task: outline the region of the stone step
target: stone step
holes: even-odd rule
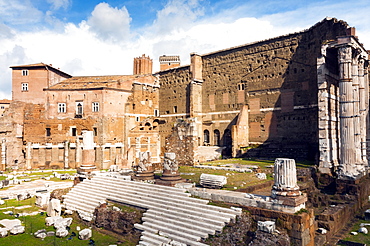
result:
[[[232,215],[218,214],[212,213],[212,211],[203,210],[199,210],[195,207],[181,207],[176,205],[172,206],[167,204],[163,204],[156,202],[147,201],[147,200],[143,201],[142,199],[132,198],[124,197],[126,198],[121,198],[113,197],[114,196],[107,198],[110,200],[115,200],[115,201],[130,205],[131,204],[145,209],[158,207],[171,211],[175,211],[185,213],[196,216],[203,217],[226,222],[230,222],[233,216]]]
[[[193,216],[185,213],[181,213],[174,211],[169,211],[164,209],[158,208],[150,208],[152,209],[148,209],[144,215],[145,216],[149,215],[150,216],[160,216],[165,217],[169,219],[176,219],[185,222],[191,222],[200,226],[202,226],[206,225],[216,231],[222,231],[223,227],[225,226],[225,222],[220,220],[214,220],[205,218],[201,218],[198,216]]]
[[[222,230],[223,226],[216,226],[212,224],[205,222],[193,219],[184,218],[179,216],[173,216],[171,215],[169,216],[162,213],[147,213],[152,210],[154,209],[149,209],[148,211],[143,214],[142,220],[145,221],[147,217],[148,218],[154,219],[167,222],[167,223],[171,223],[172,220],[173,222],[189,226],[191,228],[199,228],[200,231],[203,231],[209,234],[214,235],[216,231],[218,231]]]
[[[146,190],[150,190],[155,191],[162,192],[165,194],[177,194],[181,196],[187,196],[191,195],[189,193],[185,193],[187,189],[183,189],[169,186],[162,186],[160,185],[141,182],[135,181],[122,180],[110,177],[103,177],[105,178],[100,177],[96,177],[91,180],[97,182],[98,181],[108,183],[108,182],[115,183],[119,185],[132,186],[139,187]]]
[[[170,243],[171,241],[172,240],[165,237],[160,236],[157,234],[152,233],[148,231],[143,231],[142,234],[142,236],[140,239],[144,241],[148,241],[149,240],[144,240],[142,237],[145,236],[145,237],[154,239],[159,242],[162,243]]]
[[[168,200],[175,200],[182,203],[190,202],[195,203],[203,204],[205,205],[209,203],[209,201],[207,200],[196,198],[185,196],[181,196],[170,194],[163,196],[163,194],[159,193],[154,193],[150,191],[144,190],[142,188],[134,187],[136,186],[132,186],[127,189],[124,191],[136,194],[141,194],[146,196],[155,198],[156,197],[160,197],[161,199],[165,198]],[[117,187],[121,192],[122,190],[122,185],[112,185],[113,187]]]
[[[206,205],[204,204],[209,202],[206,200],[197,199],[188,197],[179,196],[171,194],[163,194],[142,189],[129,187],[126,189],[122,189],[122,186],[116,185],[111,185],[109,190],[113,191],[128,194],[139,195],[143,197],[145,196],[149,198],[154,198],[162,200],[166,200],[170,201],[171,200],[178,203],[190,203],[188,202],[194,203],[194,202],[200,205]],[[105,187],[101,186],[103,187],[95,188],[98,189],[104,189]]]
[[[185,192],[186,190],[186,189],[169,186],[166,186],[154,184],[143,182],[128,180],[124,180],[111,177],[106,177],[98,176],[100,177],[95,177],[92,179],[97,178],[105,180],[111,180],[116,181],[114,180],[119,180],[124,182],[135,183],[144,187],[149,186],[153,186],[158,188],[159,189],[163,190],[164,192],[175,191],[180,191]]]
[[[177,241],[183,242],[184,240],[189,241],[197,242],[201,240],[202,236],[201,236],[198,234],[191,234],[192,232],[188,230],[188,231],[177,230],[179,229],[175,227],[171,227],[171,229],[168,225],[164,224],[148,222],[144,222],[143,225],[156,229],[159,231],[159,235],[161,235],[161,233],[173,235],[178,237],[182,239],[180,240],[178,240],[174,238],[173,239]]]
[[[163,245],[163,242],[156,239],[156,238],[145,236],[144,235],[140,237],[141,242],[149,243],[149,245],[159,245],[157,246]]]
[[[149,216],[145,216],[141,218],[144,222],[148,222],[166,224],[170,225],[174,227],[185,228],[190,230],[195,231],[204,238],[207,238],[209,234],[212,235],[216,234],[215,233],[215,230],[209,229],[203,227],[197,226],[191,223],[185,223],[178,220],[173,220],[164,218],[164,217]]]
[[[83,211],[89,213],[93,213],[96,207],[96,206],[87,205],[82,202],[78,201],[68,201],[68,204],[67,202],[65,208],[70,210],[77,211]]]

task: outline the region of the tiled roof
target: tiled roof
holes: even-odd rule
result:
[[[131,89],[132,83],[139,76],[135,75],[114,75],[110,76],[78,76],[67,79],[57,84],[50,87],[49,89],[82,89],[103,88],[108,88],[127,89]]]
[[[1,101],[0,99],[0,104],[10,104],[11,102],[11,100],[6,99],[2,99]]]
[[[70,77],[72,77],[72,76],[62,71],[58,68],[53,67],[52,64],[38,63],[34,63],[36,64],[20,65],[16,66],[12,66],[9,68],[15,69],[19,69],[26,68],[24,69],[30,68],[45,67],[52,70],[56,71],[60,71],[59,72],[64,74]]]

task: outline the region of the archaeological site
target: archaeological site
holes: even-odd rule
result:
[[[39,170],[77,170],[73,187],[63,196],[61,209],[76,212],[82,220],[97,223],[122,234],[130,230],[139,233],[137,245],[296,245],[303,246],[326,245],[367,245],[363,244],[345,244],[354,224],[367,217],[365,211],[370,208],[370,186],[369,163],[370,148],[369,121],[369,54],[356,35],[356,30],[344,21],[327,17],[306,30],[204,54],[190,53],[190,65],[182,65],[179,55],[171,54],[159,57],[160,71],[152,71],[153,60],[144,54],[133,59],[133,75],[73,76],[49,64],[41,63],[12,66],[12,100],[1,100],[0,135],[1,162],[0,169],[3,173]],[[105,210],[110,202],[137,208],[143,213],[141,218],[129,227],[112,226],[99,212]],[[60,216],[59,206],[56,214],[49,217]],[[69,234],[64,227],[63,235]],[[365,229],[370,223],[360,226]]]

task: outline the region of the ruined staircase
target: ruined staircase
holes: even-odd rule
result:
[[[78,212],[84,215],[91,216],[97,206],[108,200],[146,209],[142,219],[143,224],[135,224],[135,228],[142,230],[142,235],[140,239],[139,245],[164,245],[169,244],[173,241],[179,242],[184,245],[205,246],[198,241],[218,232],[221,232],[225,224],[236,218],[241,212],[237,210],[207,205],[208,200],[204,200],[190,197],[190,194],[184,189],[126,180],[112,177],[98,176],[90,180],[86,180],[76,186],[65,196],[64,201],[65,207]]]

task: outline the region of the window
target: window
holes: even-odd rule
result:
[[[159,110],[158,109],[154,109],[154,116],[157,117],[159,116]]]
[[[93,128],[94,136],[97,136],[98,135],[98,131],[97,127],[95,127]]]
[[[99,102],[93,102],[92,105],[92,112],[99,112]]]
[[[176,113],[177,113],[177,106],[174,106],[173,108],[173,112]]]
[[[76,102],[76,115],[80,115],[80,117],[83,113],[83,102]]]
[[[22,76],[28,76],[29,74],[28,70],[22,70]]]
[[[28,83],[22,83],[22,91],[28,91]]]
[[[140,121],[140,117],[138,116],[136,116],[135,119],[136,122],[139,122]]]
[[[71,136],[77,136],[77,131],[76,127],[72,127],[70,128],[71,130]]]
[[[216,146],[220,146],[220,131],[216,129],[215,131],[214,129],[214,145]]]
[[[51,128],[46,128],[46,136],[51,136]]]
[[[1,105],[1,109],[4,109],[6,107],[2,106]]]
[[[66,113],[66,103],[58,103],[58,113]]]

